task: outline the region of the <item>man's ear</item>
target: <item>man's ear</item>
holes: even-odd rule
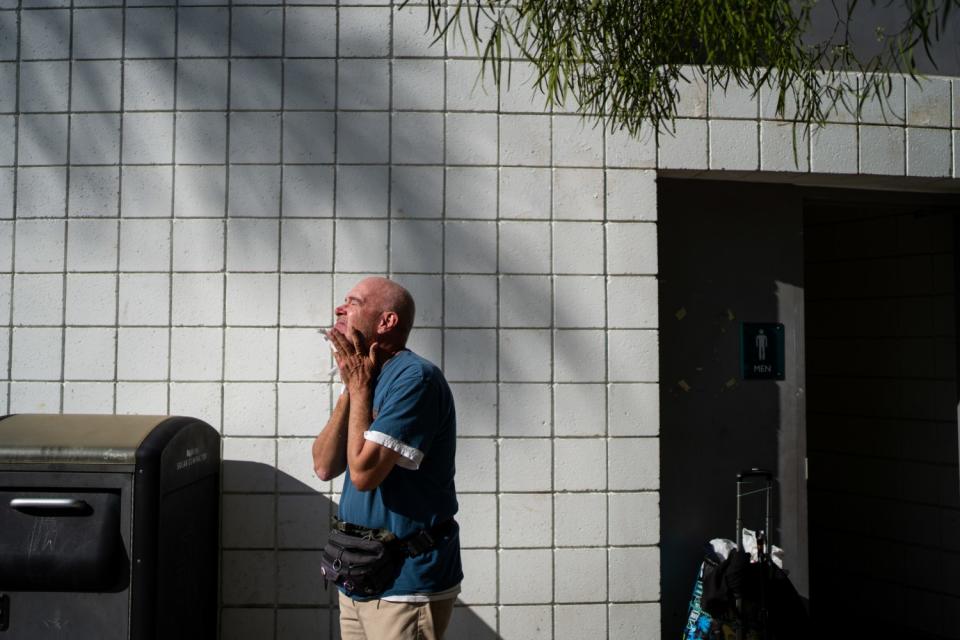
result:
[[[397,313],[392,311],[382,313],[377,328],[378,334],[383,334],[394,330],[398,325],[399,321],[399,317]]]

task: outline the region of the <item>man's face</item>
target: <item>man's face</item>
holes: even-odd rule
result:
[[[375,339],[377,335],[377,325],[381,316],[376,289],[371,282],[364,280],[359,283],[347,293],[344,303],[338,306],[335,311],[336,320],[333,328],[348,337],[351,329],[356,329],[368,342]]]

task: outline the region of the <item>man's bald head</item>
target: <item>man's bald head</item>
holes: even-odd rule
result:
[[[394,312],[397,316],[397,335],[404,346],[413,327],[415,316],[415,302],[408,290],[394,281],[381,277],[370,277],[362,280],[360,284],[364,284],[368,286],[369,295],[373,295],[381,312]]]

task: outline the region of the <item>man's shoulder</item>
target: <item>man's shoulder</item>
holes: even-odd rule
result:
[[[404,350],[395,355],[388,364],[390,370],[390,377],[398,381],[420,382],[439,381],[446,382],[442,372],[439,367],[430,361],[410,350]]]

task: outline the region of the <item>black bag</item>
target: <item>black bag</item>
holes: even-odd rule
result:
[[[374,596],[387,590],[393,583],[400,572],[405,556],[399,542],[392,533],[372,530],[362,536],[333,528],[321,556],[321,572],[324,578],[342,587],[350,594],[357,594],[363,596]]]
[[[415,557],[432,550],[452,537],[459,529],[452,517],[428,529],[422,529],[407,538],[399,539],[390,531],[382,529],[371,529],[341,521],[334,516],[328,540],[321,554],[321,572],[324,578],[344,588],[349,596],[355,594],[366,597],[376,596],[390,588],[398,576],[407,557]]]

